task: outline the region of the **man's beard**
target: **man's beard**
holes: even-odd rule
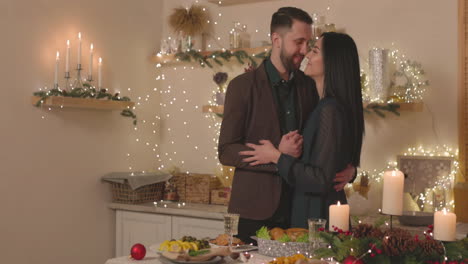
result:
[[[293,57],[294,55],[289,56],[285,54],[284,50],[282,48],[280,54],[280,59],[283,65],[288,72],[292,72],[293,71],[297,68],[293,61]]]

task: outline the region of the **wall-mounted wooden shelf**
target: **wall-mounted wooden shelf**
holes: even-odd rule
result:
[[[202,110],[203,113],[210,113],[223,114],[224,110],[224,105],[203,105]]]
[[[165,55],[158,53],[158,54],[151,57],[151,62],[155,63],[164,64],[175,63],[180,62],[175,56],[175,54],[165,54]],[[262,46],[264,47],[248,48],[232,49],[231,52],[234,52],[239,50],[243,50],[249,54],[250,55],[254,55],[262,52],[266,52],[270,50],[272,46]],[[200,53],[203,55],[208,57],[212,55],[212,54],[217,51],[205,51]]]
[[[398,108],[398,111],[417,112],[422,112],[423,110],[424,105],[421,101],[421,103],[396,103],[400,105],[400,108]],[[204,105],[202,108],[203,113],[210,113],[223,114],[224,109],[224,105]],[[364,103],[364,108],[365,108],[369,105],[374,105],[377,103]],[[379,104],[376,105],[384,106],[389,104],[383,103]]]
[[[222,6],[227,6],[236,5],[254,3],[261,2],[274,1],[278,1],[276,0],[220,0],[208,0],[208,2]],[[221,1],[221,5],[220,3]]]
[[[417,112],[422,112],[424,107],[424,103],[420,102],[416,103],[396,103],[398,102],[392,104],[398,104],[400,107],[396,110],[398,111]],[[368,107],[370,105],[374,105],[385,106],[390,104],[388,103],[363,103],[364,108]]]
[[[127,101],[120,101],[104,100],[89,98],[78,98],[70,97],[54,96],[46,98],[42,105],[46,107],[59,107],[87,109],[104,110],[121,110],[128,109],[133,107],[135,103]],[[41,98],[37,96],[31,96],[31,102],[34,106]]]

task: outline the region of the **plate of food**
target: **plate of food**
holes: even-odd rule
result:
[[[210,245],[207,239],[198,239],[194,237],[190,236],[184,236],[180,239],[176,240],[174,239],[170,240],[166,240],[162,243],[158,245],[151,246],[150,248],[156,252],[164,252],[168,251],[171,252],[194,251],[198,251],[204,249],[210,248]]]
[[[259,248],[257,247],[252,245],[246,244],[238,238],[234,237],[233,238],[231,250],[231,251],[236,253],[241,252],[245,252],[249,251],[256,250]],[[210,246],[213,248],[224,247],[228,248],[229,246],[229,242],[230,236],[226,234],[220,234],[219,236],[214,239],[209,240]]]
[[[217,256],[209,260],[203,261],[194,261],[179,259],[170,259],[161,254],[160,257],[161,260],[162,258],[162,262],[176,263],[179,264],[189,264],[187,263],[194,264],[216,264],[218,263],[223,259],[219,256]]]
[[[224,256],[225,257],[229,256],[233,253],[227,248],[209,248],[196,251],[187,251],[175,252],[165,251],[160,253],[160,258],[164,261],[168,261],[173,263],[182,264],[214,264],[220,262]]]

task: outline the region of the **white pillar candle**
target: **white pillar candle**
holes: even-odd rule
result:
[[[338,201],[337,205],[330,205],[329,210],[329,229],[330,231],[334,231],[333,227],[336,227],[343,230],[344,231],[348,231],[349,229],[349,212],[350,210],[349,205],[345,204],[341,205],[339,201]]]
[[[101,89],[102,87],[102,58],[99,58],[98,69],[98,89]]]
[[[81,64],[81,46],[82,42],[81,33],[80,31],[78,34],[79,43],[78,44],[78,55],[77,64]]]
[[[433,233],[434,239],[438,240],[447,241],[454,241],[456,236],[456,215],[453,213],[447,212],[445,208],[443,211],[441,211],[435,212],[434,217],[434,228]]]
[[[89,65],[88,78],[89,80],[92,76],[93,60],[93,44],[91,44],[90,47],[90,58]]]
[[[54,77],[54,87],[57,87],[58,85],[58,76],[59,60],[59,51],[57,51],[56,56],[55,70]]]
[[[65,72],[69,72],[69,65],[70,49],[70,42],[71,41],[67,40],[67,46],[66,55],[65,68]]]
[[[390,171],[387,171],[384,173],[383,188],[382,212],[385,214],[394,215],[402,215],[403,209],[403,198],[404,180],[404,176],[402,172],[398,170],[394,170]]]

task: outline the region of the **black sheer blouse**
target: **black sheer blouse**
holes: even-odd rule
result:
[[[293,187],[292,216],[291,220],[292,227],[300,227],[307,228],[307,218],[326,218],[328,221],[328,212],[330,204],[336,204],[338,200],[343,204],[347,203],[346,196],[344,191],[337,192],[333,189],[334,183],[333,181],[337,172],[344,170],[351,161],[351,144],[353,139],[350,133],[345,130],[350,127],[348,118],[344,108],[333,98],[324,98],[319,103],[315,110],[312,112],[305,125],[303,133],[304,140],[302,157],[298,159],[288,155],[282,154],[277,164],[280,175],[287,183]]]

